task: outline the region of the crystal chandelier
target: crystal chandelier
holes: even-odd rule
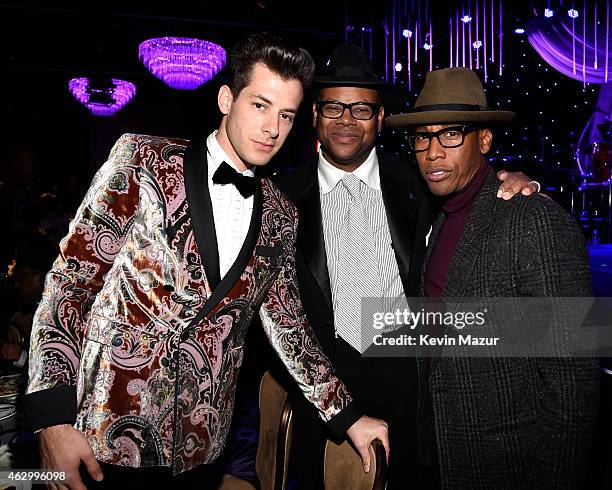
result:
[[[226,53],[224,48],[211,42],[197,39],[180,37],[163,37],[146,40],[139,45],[139,59],[151,73],[172,88],[183,90],[192,90],[196,89],[211,79],[222,69],[226,62]]]
[[[68,83],[69,89],[72,94],[77,100],[88,108],[93,115],[98,116],[111,116],[128,103],[134,96],[136,92],[136,88],[134,84],[125,80],[115,79],[97,80],[93,78],[85,77],[71,79]]]

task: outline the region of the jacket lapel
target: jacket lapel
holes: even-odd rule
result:
[[[190,324],[196,324],[214,308],[226,295],[244,271],[254,250],[260,230],[263,205],[261,182],[257,179],[250,225],[244,242],[235,261],[225,276],[220,281],[220,271],[217,239],[211,200],[208,186],[207,169],[207,152],[205,143],[201,141],[189,145],[185,152],[184,163],[184,174],[186,193],[195,237],[212,294]]]
[[[432,227],[428,245],[425,252],[424,261],[420,281],[420,296],[426,298],[426,284],[425,280],[427,272],[427,268],[433,251],[433,248],[438,238],[446,218],[444,213],[440,212]],[[423,375],[428,379],[435,365],[439,359],[442,349],[442,345],[433,345],[435,346],[418,347],[419,357],[426,358],[431,358],[431,363],[426,362],[422,364]],[[424,301],[429,304],[428,308],[431,308],[432,302]]]
[[[254,195],[253,208],[249,228],[245,239],[236,259],[217,287],[213,291],[211,295],[203,309],[202,317],[212,310],[228,293],[238,280],[246,268],[253,253],[260,233],[263,208],[263,194],[260,180],[256,178],[256,187]]]
[[[441,211],[438,215],[432,226],[428,244],[425,251],[422,270],[420,277],[419,295],[425,297],[426,295],[426,284],[425,279],[427,274],[427,270],[434,246],[437,241],[443,225],[446,220],[445,214]]]
[[[463,233],[459,241],[449,268],[442,296],[449,297],[461,297],[466,295],[467,285],[471,279],[473,269],[480,252],[483,241],[482,237],[488,233],[496,202],[496,190],[499,185],[498,181],[493,171],[490,170],[481,190],[476,197],[467,219]]]
[[[323,293],[328,306],[332,311],[332,300],[330,282],[325,247],[317,173],[317,166],[313,165],[308,171],[306,183],[306,191],[297,200],[296,204],[300,213],[300,217],[297,240],[300,251]]]
[[[426,245],[426,236],[430,228],[434,212],[430,198],[424,191],[422,178],[411,162],[405,159],[399,159],[377,150],[381,190],[391,237],[397,263],[405,294],[409,297],[420,296],[419,287]]]
[[[422,200],[426,199],[418,187],[417,183],[410,180],[415,178],[410,172],[405,176],[396,175],[388,166],[386,157],[379,154],[379,168],[382,194],[395,255],[405,293],[410,296],[417,296],[419,277],[421,272],[425,238],[431,218],[431,206],[423,206]],[[330,310],[332,309],[332,298],[323,231],[320,197],[316,162],[305,167],[304,172],[293,177],[303,179],[305,191],[294,200],[300,212],[300,221],[298,233],[298,245],[304,258],[323,293]]]
[[[253,209],[250,223],[247,235],[236,259],[226,274],[214,290],[206,302],[203,307],[191,321],[189,325],[182,333],[187,335],[193,326],[198,324],[213,308],[223,300],[245,270],[252,255],[260,232],[263,207],[263,196],[261,183],[257,178]]]
[[[214,290],[220,281],[218,247],[211,200],[208,187],[207,166],[207,151],[204,139],[200,139],[186,147],[184,159],[184,177],[186,194],[195,238],[200,254],[210,289]]]
[[[466,222],[465,227],[451,261],[445,282],[443,297],[458,297],[464,295],[465,287],[470,278],[471,272],[480,252],[479,244],[482,243],[482,236],[486,234],[491,224],[491,220],[496,202],[496,193],[499,183],[494,172],[490,170],[481,190],[476,197]],[[446,218],[444,213],[440,212],[432,227],[429,243],[426,249],[420,283],[420,294],[426,295],[425,282],[428,265],[434,248]]]
[[[490,226],[496,203],[496,193],[499,183],[492,169],[490,170],[481,190],[476,197],[465,224],[464,230],[458,243],[449,267],[442,296],[448,298],[464,297],[476,262],[481,252],[481,245],[483,241],[483,236],[487,234]],[[441,212],[433,226],[426,254],[425,265],[421,279],[421,290],[425,295],[425,280],[429,261],[434,247],[446,218]],[[432,373],[439,360],[443,346],[436,346],[431,349],[432,364],[431,369]]]
[[[415,236],[417,231],[416,227],[420,204],[414,192],[409,189],[405,182],[392,175],[386,171],[382,160],[379,157],[379,172],[382,195],[393,248],[404,290],[407,296],[413,296],[414,282],[411,277],[411,259],[416,241],[425,238]]]

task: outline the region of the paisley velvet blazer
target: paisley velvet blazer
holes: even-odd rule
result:
[[[249,232],[237,259],[226,275],[220,280],[215,226],[207,184],[207,164],[205,142],[191,143],[185,140],[126,134],[119,139],[105,164],[100,168],[60,247],[60,253],[46,279],[44,295],[34,318],[30,356],[30,382],[23,402],[25,422],[33,430],[61,423],[70,423],[85,434],[98,460],[125,466],[171,466],[175,474],[215,459],[223,448],[232,417],[235,387],[243,355],[244,340],[251,318],[259,311],[267,336],[286,367],[333,431],[345,431],[343,420],[354,420],[355,404],[323,354],[305,317],[296,284],[295,255],[297,213],[293,204],[267,179],[258,180]]]

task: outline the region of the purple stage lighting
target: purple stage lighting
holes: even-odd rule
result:
[[[473,41],[472,45],[475,50],[477,50],[482,47],[483,44],[482,41],[478,40],[474,42]]]
[[[517,28],[513,31],[517,34],[523,34],[525,33],[525,29],[523,28]]]
[[[461,21],[464,23],[468,23],[471,22],[472,18],[470,15],[463,15],[465,16],[461,17]]]
[[[130,82],[118,79],[111,79],[107,81],[98,82],[86,77],[71,79],[68,84],[70,91],[77,100],[88,108],[93,115],[98,116],[111,116],[128,103],[134,96],[136,92],[136,86]]]
[[[571,9],[567,11],[569,17],[573,19],[577,18],[579,15],[578,11],[574,9]]]
[[[547,7],[544,11],[544,15],[546,18],[550,18],[554,16],[554,11],[552,9],[548,8]]]
[[[611,54],[608,48],[609,39],[609,29],[596,29],[592,26],[578,30],[574,28],[572,19],[564,16],[556,16],[552,19],[547,19],[535,17],[528,22],[526,30],[528,34],[529,43],[548,64],[559,72],[584,84],[589,83],[603,84],[607,82],[609,77],[608,70]],[[595,34],[598,38],[595,43]],[[596,66],[595,59],[599,60]],[[606,12],[606,20],[608,17],[608,12]],[[581,52],[577,56],[576,51]]]
[[[174,37],[165,37],[146,40],[139,47],[139,59],[151,73],[172,88],[182,90],[192,90],[196,89],[214,77],[224,66],[226,62],[226,53],[224,48],[211,42],[192,38]]]
[[[411,38],[413,34],[411,30],[407,29],[404,29],[402,33],[405,38]]]

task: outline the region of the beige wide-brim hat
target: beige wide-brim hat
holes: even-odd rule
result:
[[[392,127],[411,127],[425,125],[457,123],[484,123],[492,125],[506,124],[512,122],[517,115],[511,111],[489,109],[481,81],[475,72],[466,68],[447,68],[428,72],[424,86],[416,101],[413,112],[390,116],[385,119],[386,124]]]

